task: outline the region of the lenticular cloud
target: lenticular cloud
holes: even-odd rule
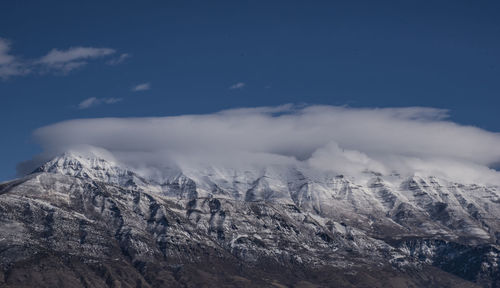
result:
[[[212,114],[149,118],[107,118],[70,120],[39,128],[34,134],[44,150],[43,157],[48,158],[76,147],[91,146],[107,151],[118,161],[133,167],[146,167],[160,170],[170,165],[221,165],[236,168],[248,165],[297,165],[325,172],[356,175],[370,171],[388,175],[395,172],[409,174],[420,173],[450,178],[462,182],[500,183],[500,173],[487,167],[500,161],[500,134],[447,121],[447,111],[438,109],[416,107],[402,108],[364,109],[328,106],[316,106],[298,107],[292,105],[227,110]]]

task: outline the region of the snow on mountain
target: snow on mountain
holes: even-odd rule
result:
[[[144,191],[171,198],[188,200],[196,198],[214,197],[247,202],[262,201],[293,205],[320,216],[351,223],[375,234],[385,230],[398,231],[394,236],[404,237],[417,234],[440,235],[453,239],[464,237],[474,238],[478,241],[489,241],[498,239],[491,228],[500,228],[500,223],[495,219],[500,219],[500,195],[497,187],[476,184],[466,185],[432,177],[416,176],[404,177],[394,174],[388,176],[367,172],[367,178],[359,180],[345,175],[335,175],[316,171],[304,167],[279,165],[262,168],[249,166],[243,170],[211,166],[188,168],[182,171],[178,168],[170,168],[172,172],[165,178],[142,176],[112,159],[91,153],[68,152],[48,162],[37,170],[71,176]]]
[[[173,275],[187,263],[205,263],[202,255],[210,255],[210,262],[219,261],[259,267],[293,267],[297,269],[324,269],[349,269],[363,278],[365,267],[379,272],[388,267],[423,285],[403,271],[437,267],[435,279],[460,280],[439,274],[448,272],[487,287],[500,280],[498,243],[500,239],[500,187],[476,184],[462,184],[435,177],[418,175],[403,177],[395,173],[384,175],[367,171],[362,178],[316,171],[301,165],[248,166],[238,169],[219,166],[198,166],[168,167],[161,173],[144,173],[117,161],[112,156],[96,152],[69,151],[47,162],[27,177],[0,185],[0,213],[4,220],[0,224],[1,231],[9,231],[0,240],[0,248],[12,251],[28,244],[32,252],[2,252],[1,266],[8,267],[49,249],[53,253],[82,257],[90,261],[108,261],[115,258],[130,264],[139,279],[159,279],[159,272],[151,268],[159,265]]]

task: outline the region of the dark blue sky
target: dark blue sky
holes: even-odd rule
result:
[[[99,117],[160,116],[212,112],[232,107],[274,105],[293,103],[344,105],[356,107],[382,107],[425,106],[449,109],[452,121],[500,132],[500,5],[498,1],[255,1],[78,1],[3,1],[0,5],[0,37],[10,44],[9,54],[23,67],[23,75],[11,75],[0,80],[2,148],[0,152],[0,181],[15,177],[15,164],[32,156],[40,150],[31,138],[31,132],[38,127],[66,119]],[[58,64],[40,64],[41,58],[54,48],[66,53],[71,47],[108,48],[114,51],[101,57],[76,59],[73,63],[88,62],[85,66],[64,71]],[[133,91],[133,86],[150,82],[150,90]],[[129,55],[120,64],[109,65],[123,54]],[[79,107],[80,102],[92,97],[97,99]]]

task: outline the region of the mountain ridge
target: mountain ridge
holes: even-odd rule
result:
[[[72,152],[53,158],[34,172],[46,172],[91,179],[92,180],[134,189],[140,189],[164,196],[185,199],[214,196],[244,201],[277,201],[284,204],[292,204],[302,207],[307,207],[308,211],[320,212],[325,203],[341,201],[341,206],[335,208],[361,212],[368,215],[374,211],[398,215],[398,205],[402,205],[417,212],[424,212],[425,216],[431,217],[436,216],[449,217],[446,213],[439,215],[449,205],[453,205],[456,213],[460,212],[464,219],[477,217],[481,214],[494,214],[484,218],[500,219],[500,197],[497,192],[499,187],[474,184],[467,185],[448,181],[431,176],[425,177],[415,175],[407,177],[389,175],[389,179],[375,172],[363,184],[343,175],[329,175],[321,179],[308,177],[296,167],[258,168],[252,171],[247,170],[240,172],[234,169],[228,169],[229,173],[224,174],[224,170],[211,167],[196,174],[192,170],[187,173],[179,169],[169,177],[161,179],[147,179],[129,168],[124,168],[117,164],[105,159],[92,156],[83,156]],[[461,193],[461,189],[477,194],[481,192],[480,198]],[[486,234],[477,229],[476,234],[479,238],[487,238]],[[492,203],[484,205],[485,198]]]
[[[287,167],[283,171],[275,167],[241,171],[213,167],[207,170],[176,171],[160,181],[147,178],[108,160],[86,155],[68,153],[52,159],[26,177],[0,184],[0,214],[3,218],[0,229],[9,233],[0,242],[5,285],[15,285],[14,271],[26,271],[18,264],[28,260],[32,268],[37,255],[53,255],[41,257],[50,262],[63,259],[65,269],[74,273],[65,261],[74,257],[83,260],[81,278],[100,284],[99,263],[108,263],[108,276],[118,283],[128,283],[126,279],[109,271],[118,268],[111,259],[119,258],[142,285],[155,287],[188,285],[189,281],[176,274],[182,271],[192,278],[220,284],[242,280],[248,286],[272,286],[273,281],[281,285],[297,285],[301,280],[323,287],[333,286],[347,287],[366,286],[377,277],[369,271],[378,271],[420,287],[432,282],[439,287],[450,285],[473,287],[475,282],[484,287],[493,287],[499,283],[498,248],[500,204],[497,187],[458,184],[435,178],[386,176],[374,174],[364,183],[339,175],[308,177],[307,172]],[[259,278],[268,272],[263,267],[268,267],[270,271],[297,271],[297,275],[287,279],[269,272],[265,281]],[[49,283],[32,276],[25,276],[43,286]],[[381,286],[402,287],[395,284],[379,280]],[[203,263],[217,263],[209,272]],[[360,278],[358,285],[351,278],[352,272]],[[227,268],[226,261],[241,269]],[[325,269],[329,270],[328,277],[320,273]]]

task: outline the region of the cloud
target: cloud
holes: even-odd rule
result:
[[[122,63],[127,59],[131,57],[131,55],[127,53],[123,53],[118,56],[118,57],[111,59],[106,62],[106,64],[111,65],[117,65]]]
[[[110,48],[79,47],[71,47],[70,49],[64,50],[53,49],[47,54],[39,59],[35,63],[47,66],[47,68],[59,70],[64,72],[68,72],[83,66],[87,64],[87,60],[92,59],[108,56],[115,53],[115,50]]]
[[[8,64],[14,61],[14,56],[10,55],[9,54],[10,47],[10,43],[8,40],[1,38],[0,39],[0,65],[3,65]]]
[[[236,83],[230,86],[229,89],[232,90],[237,89],[241,89],[246,86],[246,84],[242,82],[237,82],[239,83]]]
[[[61,72],[64,74],[87,65],[89,61],[99,58],[108,57],[115,54],[116,50],[109,48],[83,47],[72,47],[66,50],[53,49],[43,56],[37,59],[30,59],[24,60],[17,56],[11,54],[11,42],[6,39],[0,38],[0,78],[5,79],[15,76],[27,75],[31,73]],[[128,54],[124,53],[114,60],[116,64],[121,62],[128,58]]]
[[[77,146],[88,145],[109,151],[116,159],[133,167],[146,167],[160,171],[167,165],[185,166],[194,165],[217,165],[240,168],[246,165],[268,166],[273,165],[292,165],[326,173],[359,176],[366,175],[367,170],[387,175],[396,171],[402,175],[418,173],[448,178],[459,182],[500,183],[500,172],[487,167],[500,162],[500,134],[447,121],[447,111],[438,109],[417,107],[401,108],[368,109],[327,106],[304,106],[284,105],[276,107],[264,107],[227,110],[212,114],[149,118],[107,118],[71,120],[40,128],[34,134],[44,150],[44,157],[51,157]]]
[[[0,78],[4,79],[8,78],[12,76],[16,76],[23,75],[29,73],[29,68],[24,65],[19,59],[14,56],[10,54],[11,46],[11,42],[4,38],[0,38]]]
[[[91,107],[94,106],[102,104],[113,104],[122,101],[122,99],[120,98],[101,98],[91,97],[84,100],[78,104],[78,108],[81,109],[86,109]]]
[[[132,91],[144,91],[149,90],[151,89],[151,85],[148,81],[147,83],[143,83],[135,86],[132,88]]]

